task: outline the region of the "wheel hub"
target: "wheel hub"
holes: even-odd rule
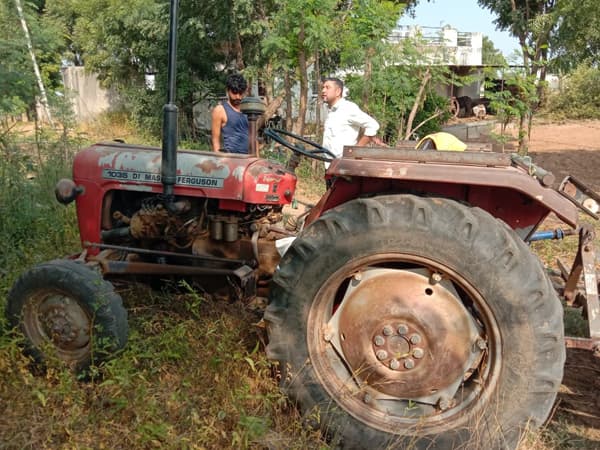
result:
[[[53,295],[42,301],[39,305],[37,314],[40,327],[43,332],[56,346],[62,350],[75,350],[86,346],[89,342],[89,329],[91,325],[90,321],[87,315],[77,302],[67,297],[57,295]]]
[[[417,400],[424,403],[437,404],[440,400],[454,396],[467,371],[479,357],[482,350],[475,344],[480,337],[478,326],[461,301],[452,283],[425,269],[402,270],[370,268],[354,276],[345,293],[341,304],[327,326],[334,331],[331,342],[352,369],[354,378],[363,386],[367,386],[379,393],[381,398],[387,397]]]
[[[423,345],[421,334],[414,327],[410,327],[405,323],[397,323],[392,321],[383,325],[380,334],[376,334],[373,339],[372,348],[376,358],[386,367],[393,371],[406,371],[415,369],[422,360],[425,354],[426,349]]]

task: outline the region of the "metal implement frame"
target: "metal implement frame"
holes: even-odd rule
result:
[[[579,230],[579,247],[573,265],[568,275],[561,269],[562,276],[565,281],[564,298],[569,306],[581,305],[588,321],[589,338],[582,338],[564,337],[568,348],[584,348],[594,351],[595,356],[600,356],[600,303],[598,293],[598,282],[595,265],[596,261],[596,254],[593,243],[595,235],[594,230],[588,225],[583,225]],[[582,273],[585,295],[581,295],[577,289]]]

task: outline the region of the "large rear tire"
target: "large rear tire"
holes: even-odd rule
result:
[[[282,387],[299,406],[307,417],[315,420],[327,436],[343,448],[471,448],[476,449],[515,448],[524,429],[537,427],[548,417],[561,381],[565,356],[561,305],[538,259],[512,230],[481,209],[468,207],[451,200],[410,196],[385,196],[351,201],[330,211],[306,229],[283,257],[274,280],[265,316],[269,333],[268,356],[279,363]]]
[[[55,260],[38,265],[21,275],[9,293],[7,299],[6,315],[11,326],[20,331],[26,339],[26,352],[33,357],[36,362],[44,364],[49,358],[57,358],[77,372],[85,370],[92,364],[97,364],[125,346],[128,332],[127,315],[119,295],[115,293],[113,286],[94,271],[82,264],[69,260]]]

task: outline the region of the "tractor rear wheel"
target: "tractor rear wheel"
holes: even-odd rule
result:
[[[306,417],[317,423],[330,439],[343,448],[489,448],[515,448],[524,429],[537,427],[547,418],[561,382],[565,356],[561,305],[538,259],[512,230],[481,209],[469,207],[450,200],[397,195],[354,200],[325,213],[302,233],[283,257],[271,287],[270,302],[265,313],[269,333],[268,356],[279,363],[282,387],[299,405]]]
[[[82,371],[108,357],[126,344],[128,331],[127,313],[122,304],[121,297],[115,293],[113,286],[94,271],[82,264],[69,260],[55,260],[35,266],[20,277],[8,294],[6,312],[10,325],[21,332],[26,339],[26,352],[37,362],[42,364],[52,357],[57,358],[75,371]]]

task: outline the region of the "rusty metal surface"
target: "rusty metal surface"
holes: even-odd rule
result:
[[[590,338],[600,338],[600,303],[598,295],[598,282],[595,265],[596,259],[594,245],[594,240],[595,234],[593,228],[586,224],[579,229],[579,241],[578,250],[565,284],[564,295],[567,304],[571,305],[579,301],[583,301],[583,306],[587,315]],[[585,292],[578,296],[578,284],[583,273],[583,283]]]
[[[216,262],[237,265],[248,265],[252,263],[249,260],[222,258],[209,255],[200,255],[188,254],[165,251],[155,250],[133,247],[96,243],[88,242],[84,242],[84,248],[91,248],[93,247],[101,249],[107,249],[121,251],[125,253],[134,253],[148,255],[183,258],[201,261]]]
[[[509,154],[497,153],[463,152],[449,152],[430,150],[419,150],[402,148],[398,149],[390,148],[368,147],[349,146],[344,148],[344,158],[353,159],[373,159],[391,161],[408,161],[424,163],[438,163],[464,165],[473,165],[482,166],[503,167],[511,165],[511,158]]]
[[[527,170],[528,174],[532,176],[538,180],[543,185],[548,187],[553,185],[555,181],[555,176],[550,172],[534,164],[529,156],[522,156],[518,154],[514,153],[511,155],[511,159],[514,164]]]
[[[326,175],[350,179],[355,176],[365,178],[402,180],[400,181],[455,185],[464,187],[473,186],[508,189],[519,193],[552,211],[566,223],[574,228],[577,224],[578,220],[576,207],[555,190],[543,187],[523,169],[510,166],[490,166],[408,161],[401,161],[366,159],[343,158],[334,160]],[[483,154],[476,154],[482,157],[492,155],[490,162],[495,161],[495,154]]]
[[[145,262],[113,261],[106,260],[98,260],[101,266],[105,275],[170,275],[187,276],[214,275],[218,276],[229,275],[237,275],[236,269],[216,268],[199,267],[182,265],[149,263]]]
[[[600,219],[598,215],[598,206],[600,203],[600,196],[580,181],[571,175],[565,177],[558,188],[558,192],[585,212],[596,220]]]
[[[226,258],[230,258],[240,261],[256,261],[257,277],[264,277],[271,276],[275,271],[281,257],[277,251],[275,244],[275,237],[268,235],[260,238],[257,231],[255,243],[252,237],[243,237],[232,243],[222,242],[206,239],[196,239],[192,246],[194,254],[199,255],[220,255]]]
[[[567,348],[571,348],[589,350],[594,352],[594,356],[600,356],[600,340],[598,339],[585,338],[571,337],[565,337],[565,344]]]
[[[586,309],[589,326],[590,338],[600,338],[600,304],[598,296],[598,282],[596,274],[595,264],[596,258],[593,243],[593,233],[588,241],[584,243],[582,251],[583,276],[584,280]]]
[[[403,270],[372,269],[356,274],[349,287],[339,314],[339,326],[340,345],[348,362],[358,377],[382,393],[398,398],[418,398],[422,401],[434,403],[442,396],[452,398],[465,373],[483,349],[474,345],[478,338],[478,331],[472,319],[460,301],[451,283],[442,281],[439,273],[437,282],[431,282],[425,270]]]
[[[51,340],[59,357],[67,361],[76,361],[90,351],[91,342],[90,331],[92,327],[92,319],[76,299],[58,290],[50,288],[40,290],[32,295],[23,308],[23,325],[29,338],[37,348],[41,348]]]

